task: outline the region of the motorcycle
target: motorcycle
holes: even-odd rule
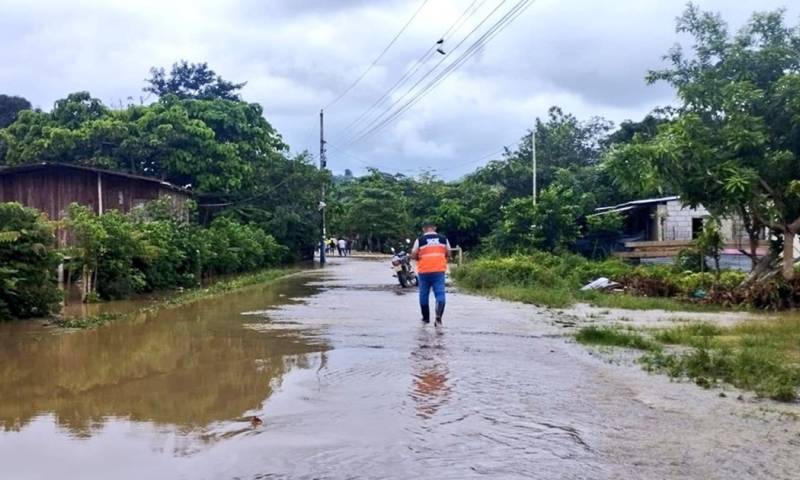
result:
[[[391,249],[394,254],[391,260],[392,266],[393,269],[401,287],[414,286],[418,286],[418,279],[417,274],[412,264],[410,255],[404,250],[398,252],[393,248]],[[410,244],[410,239],[405,242]]]

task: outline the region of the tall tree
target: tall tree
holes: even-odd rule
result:
[[[720,15],[702,11],[691,3],[677,22],[677,32],[690,34],[695,39],[689,55],[679,44],[665,57],[671,64],[666,68],[649,73],[648,82],[666,81],[676,89],[681,102],[675,121],[661,127],[657,136],[649,140],[640,136],[631,144],[615,150],[610,157],[609,164],[624,180],[635,182],[635,176],[646,179],[659,178],[691,205],[702,203],[717,215],[737,213],[744,217],[752,236],[760,225],[766,225],[783,237],[783,276],[788,279],[794,277],[793,254],[796,234],[800,231],[800,100],[800,28],[785,25],[783,10],[753,14],[745,26],[732,36]],[[625,177],[624,171],[636,172]]]
[[[549,108],[547,120],[536,119],[537,187],[543,191],[552,183],[559,169],[581,168],[599,163],[605,147],[604,140],[613,125],[606,120],[596,117],[583,121],[555,106]],[[503,159],[491,162],[471,176],[478,181],[500,187],[504,190],[504,203],[508,203],[512,198],[531,195],[532,189],[531,136],[529,131],[521,140],[516,150],[507,149]]]
[[[147,85],[143,90],[161,97],[172,94],[180,98],[240,100],[239,90],[246,85],[246,82],[236,83],[225,80],[208,66],[207,62],[197,63],[192,63],[182,60],[173,64],[169,74],[162,68],[153,67],[150,71],[151,75],[146,81]]]
[[[101,100],[93,97],[87,90],[69,94],[66,98],[57,100],[50,115],[53,121],[57,124],[62,127],[74,129],[79,127],[86,122],[100,119],[109,115],[110,109],[104,105]]]

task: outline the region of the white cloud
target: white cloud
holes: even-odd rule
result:
[[[168,66],[175,60],[206,61],[226,79],[249,82],[243,92],[245,99],[263,104],[266,116],[295,150],[318,150],[318,111],[361,74],[420,4],[418,0],[246,0],[223,2],[213,0],[61,1],[0,0],[0,61],[0,93],[21,94],[43,109],[72,91],[87,90],[109,104],[139,95],[150,66]],[[617,121],[640,117],[654,107],[672,101],[672,92],[665,86],[646,86],[643,79],[647,69],[659,67],[661,56],[678,38],[674,32],[674,19],[686,6],[682,1],[613,2],[540,0],[461,68],[384,131],[349,148],[346,154],[331,149],[330,166],[339,172],[347,168],[362,172],[366,163],[403,171],[432,167],[454,177],[474,168],[474,160],[521,137],[537,115],[542,116],[554,103],[581,118],[598,115]],[[381,61],[358,86],[326,113],[331,144],[342,143],[341,131],[396,81],[469,5],[472,0],[440,0],[428,2],[411,26]],[[700,7],[719,11],[736,28],[754,10],[774,9],[789,2],[779,0],[743,1],[699,0]],[[457,42],[498,0],[487,0],[444,45],[450,53]],[[796,23],[798,6],[791,6],[788,18]]]

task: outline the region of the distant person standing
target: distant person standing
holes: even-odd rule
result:
[[[347,256],[350,256],[352,253],[352,248],[353,240],[351,239],[346,239],[346,252]]]
[[[338,253],[340,257],[345,256],[346,256],[347,252],[346,250],[347,248],[347,243],[343,238],[339,238],[337,243],[338,249]]]
[[[430,309],[429,304],[430,292],[432,288],[436,299],[435,320],[435,325],[441,325],[446,302],[445,293],[445,274],[450,254],[450,244],[444,235],[437,233],[437,227],[433,222],[427,221],[423,223],[423,233],[414,243],[411,255],[413,259],[417,260],[417,267],[419,282],[419,301],[422,314],[422,322],[426,324],[430,322]]]

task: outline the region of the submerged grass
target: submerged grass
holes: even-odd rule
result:
[[[634,348],[646,351],[639,361],[647,371],[664,373],[676,378],[687,378],[708,389],[721,381],[754,392],[760,396],[782,401],[793,401],[797,399],[800,382],[800,317],[770,320],[751,320],[725,327],[707,323],[697,323],[673,327],[668,329],[636,331],[613,326],[583,328],[575,335],[579,343]],[[685,347],[666,350],[665,345]]]
[[[164,308],[171,308],[189,304],[201,300],[211,298],[244,288],[260,284],[267,284],[297,272],[301,270],[293,268],[277,268],[264,270],[248,274],[241,275],[214,283],[209,286],[186,290],[176,295],[142,308],[135,313],[151,312]],[[99,327],[113,321],[126,318],[132,314],[103,313],[82,317],[71,317],[59,319],[53,322],[60,327],[78,329],[87,329]]]
[[[266,284],[300,271],[299,269],[291,268],[282,268],[278,269],[269,269],[256,272],[249,274],[240,275],[233,278],[219,281],[214,283],[207,287],[188,290],[147,308],[160,308],[184,305],[192,302],[217,296],[247,287],[259,284]]]
[[[61,318],[54,321],[57,326],[70,329],[86,329],[98,327],[110,322],[120,319],[125,316],[121,314],[101,313],[101,314],[82,317],[75,317]]]

